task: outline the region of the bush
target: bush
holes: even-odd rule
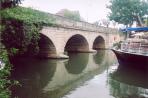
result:
[[[8,80],[8,76],[10,75],[11,64],[9,63],[7,51],[3,49],[0,49],[0,61],[2,66],[2,63],[5,64],[4,68],[0,70],[0,98],[9,98],[10,97],[10,93],[9,89],[10,85],[10,80]]]
[[[8,51],[9,55],[27,55],[32,56],[37,54],[39,50],[38,41],[40,37],[39,31],[40,31],[42,27],[46,25],[50,26],[54,24],[54,18],[50,17],[49,16],[47,13],[42,12],[28,8],[18,7],[14,7],[16,8],[7,9],[3,9],[5,10],[0,11],[2,19],[2,27],[3,27],[1,36],[2,40],[3,45],[4,44]]]
[[[38,23],[38,25],[40,24],[41,26],[45,25],[49,25],[47,26],[54,24],[54,20],[55,20],[54,18],[50,16],[46,13],[40,11],[34,10],[30,8],[18,7],[13,7],[15,8],[5,9],[0,11],[1,18],[7,20],[13,19],[17,20],[22,21],[25,23],[29,23],[37,25]]]
[[[16,55],[16,54],[20,55],[25,53],[31,49],[36,49],[37,46],[38,48],[38,42],[37,44],[39,37],[39,28],[37,27],[33,24],[25,23],[22,21],[17,20],[13,19],[5,20],[6,19],[2,20],[2,24],[6,25],[5,26],[3,30],[2,31],[1,38],[2,36],[2,43],[4,44],[8,51],[9,55]],[[32,46],[32,48],[27,48],[30,46]]]
[[[54,18],[48,16],[48,14],[28,8],[18,7],[13,7],[15,8],[10,8],[2,9],[0,12],[1,17],[0,20],[1,24],[0,22],[0,47],[2,47],[1,44],[2,46],[1,41],[5,46],[5,48],[0,48],[0,61],[4,63],[5,65],[4,69],[0,70],[0,98],[8,98],[10,97],[10,93],[9,89],[12,84],[12,81],[8,80],[9,74],[10,76],[11,65],[9,62],[8,56],[23,55],[35,55],[38,51],[38,41],[40,37],[39,31],[41,30],[42,26],[46,26],[46,25],[50,26],[54,24]]]

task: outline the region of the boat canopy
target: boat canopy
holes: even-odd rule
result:
[[[148,27],[137,27],[133,28],[129,27],[124,29],[119,29],[123,32],[128,32],[132,31],[139,32],[148,32]]]

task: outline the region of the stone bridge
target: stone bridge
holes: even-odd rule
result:
[[[72,20],[59,16],[51,14],[49,14],[49,16],[54,18],[55,19],[55,23],[56,25],[48,27],[46,26],[40,31],[41,35],[41,40],[40,38],[39,45],[40,51],[39,53],[40,57],[55,58],[67,58],[69,57],[65,54],[68,52],[95,52],[96,50],[103,49],[108,49],[115,43],[120,41],[121,39],[119,35],[118,30],[104,27],[94,25],[86,22],[80,21],[76,21]]]

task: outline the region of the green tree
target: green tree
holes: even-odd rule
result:
[[[79,12],[68,12],[68,11],[64,13],[64,16],[71,19],[75,20],[80,21],[80,16]]]
[[[148,28],[148,14],[144,19],[145,26],[147,26]]]
[[[16,6],[21,3],[22,0],[0,0],[0,8],[2,9],[6,8],[10,8]]]
[[[79,11],[72,11],[65,9],[63,9],[56,14],[59,15],[73,20],[80,21],[81,19],[81,17]]]
[[[111,11],[111,13],[109,13],[109,19],[128,26],[131,26],[135,20],[139,25],[140,23],[138,19],[138,16],[143,22],[143,17],[146,15],[148,15],[148,1],[146,0],[110,0],[110,5],[107,6],[107,9],[108,7]]]

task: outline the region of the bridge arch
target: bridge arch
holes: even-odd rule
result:
[[[87,40],[83,35],[77,34],[72,36],[67,40],[67,41],[65,45],[65,51],[70,52],[88,52],[89,50],[89,45]]]
[[[93,44],[93,49],[97,50],[100,49],[105,49],[105,39],[101,36],[97,36],[94,41]]]
[[[41,57],[54,58],[55,57],[56,59],[57,55],[56,48],[53,42],[50,38],[43,34],[40,34],[39,47],[39,56]]]

